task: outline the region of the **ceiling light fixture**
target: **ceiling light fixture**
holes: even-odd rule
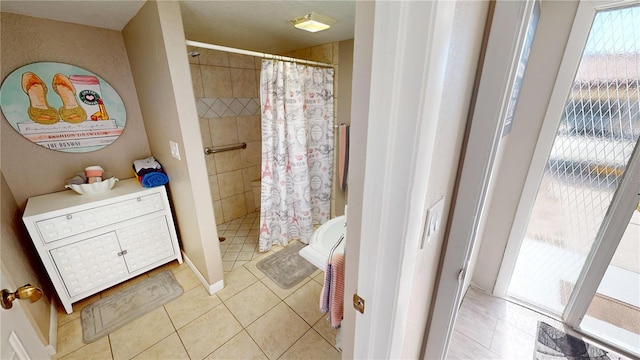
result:
[[[336,20],[325,15],[320,14],[314,11],[310,12],[310,13],[300,17],[289,20],[289,22],[299,29],[305,30],[311,32],[316,32],[328,29],[332,25],[336,23]]]

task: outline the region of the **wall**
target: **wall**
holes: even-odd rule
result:
[[[484,28],[487,17],[488,1],[462,1],[456,3],[453,27],[445,76],[446,85],[442,94],[442,100],[438,122],[436,140],[430,168],[439,170],[430,172],[426,201],[427,207],[435,203],[443,194],[445,201],[442,219],[447,219],[451,201],[462,144],[478,62]],[[410,294],[402,295],[409,298],[409,307],[412,311],[406,322],[402,358],[419,358],[426,327],[429,309],[425,304],[431,304],[443,241],[444,231],[439,231],[431,241],[430,251],[419,251],[412,277],[414,282]]]
[[[10,282],[19,286],[30,284],[43,290],[44,294],[40,300],[33,303],[24,300],[21,304],[27,316],[31,321],[36,332],[45,346],[49,344],[55,348],[56,343],[50,344],[50,334],[51,297],[54,296],[54,291],[50,285],[46,273],[35,248],[31,242],[21,220],[21,211],[17,208],[15,199],[2,173],[0,173],[0,198],[1,204],[0,219],[1,223],[0,254],[3,272]],[[13,292],[17,289],[9,289]]]
[[[541,14],[515,114],[511,133],[505,138],[498,151],[497,169],[493,175],[492,187],[489,194],[486,215],[486,223],[480,234],[480,243],[473,249],[477,254],[472,258],[477,259],[471,266],[473,273],[472,284],[488,292],[493,291],[505,250],[531,160],[546,111],[550,96],[577,8],[577,2],[542,1],[541,6]]]
[[[0,41],[1,72],[2,80],[15,69],[29,63],[44,61],[68,63],[91,71],[103,78],[118,92],[126,107],[127,121],[123,134],[112,144],[100,150],[86,153],[68,153],[50,150],[32,143],[14,130],[2,115],[1,138],[3,173],[19,207],[23,209],[28,197],[64,190],[65,181],[89,165],[100,165],[120,179],[133,177],[131,166],[133,160],[149,156],[149,145],[122,35],[117,31],[72,24],[6,13],[2,13]],[[52,80],[44,80],[48,84]]]
[[[252,181],[260,181],[261,151],[261,130],[259,88],[261,63],[261,58],[215,50],[197,48],[201,56],[189,57],[192,81],[200,125],[203,147],[222,147],[244,142],[248,145],[246,149],[233,150],[206,156],[206,160],[212,201],[216,215],[216,223],[220,224],[259,210],[259,198],[254,200]],[[353,56],[353,40],[310,47],[290,52],[282,55],[303,59],[335,64],[336,74],[335,78],[336,86],[334,102],[336,118],[334,122],[350,124],[349,114],[350,110],[352,60]],[[341,190],[337,183],[337,171],[334,175],[331,204],[333,216],[342,214],[346,200],[346,193]],[[188,47],[189,52],[197,49],[194,47]],[[333,138],[337,147],[337,137]]]
[[[247,144],[247,148],[228,151],[205,156],[211,194],[211,198],[216,216],[216,223],[221,224],[255,211],[259,204],[254,203],[252,180],[260,180],[261,148],[261,131],[259,87],[261,59],[251,56],[207,49],[198,49],[201,55],[196,57],[189,56],[191,75],[200,125],[203,147],[218,147],[238,144],[243,142]],[[188,47],[188,52],[196,49]]]
[[[124,29],[123,33],[140,100],[152,152],[162,163],[170,178],[170,191],[180,234],[182,248],[187,257],[197,269],[202,281],[208,283],[210,293],[219,290],[223,283],[223,274],[219,244],[212,204],[208,197],[199,195],[209,193],[208,181],[202,143],[198,129],[194,124],[198,119],[191,85],[183,27],[178,2],[150,2],[146,3]],[[169,140],[177,143],[181,153],[181,160],[173,158],[170,153]]]

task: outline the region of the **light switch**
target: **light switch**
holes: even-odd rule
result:
[[[442,216],[444,203],[444,197],[442,197],[427,211],[426,220],[426,225],[423,238],[420,245],[420,249],[424,248],[425,238],[427,243],[429,243],[433,236],[440,228],[442,220]]]
[[[178,143],[177,143],[173,141],[169,141],[171,153],[172,157],[178,160],[181,160],[179,148]]]

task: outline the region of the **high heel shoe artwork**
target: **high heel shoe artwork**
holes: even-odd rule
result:
[[[27,95],[29,99],[29,106],[27,110],[27,113],[30,119],[37,123],[47,125],[56,124],[59,120],[58,113],[55,108],[51,107],[48,103],[46,97],[48,90],[46,85],[34,72],[26,72],[22,74],[22,80],[21,84],[23,90]]]
[[[62,74],[58,73],[54,75],[52,85],[54,90],[60,97],[64,105],[59,110],[60,117],[66,122],[74,124],[81,123],[88,119],[86,112],[78,103],[76,99],[76,90],[69,78]]]
[[[105,80],[91,71],[71,64],[54,62],[35,62],[18,67],[0,79],[0,111],[4,120],[19,134],[33,143],[51,150],[72,153],[92,152],[108,146],[118,139],[123,132],[126,124],[126,108],[117,91]]]

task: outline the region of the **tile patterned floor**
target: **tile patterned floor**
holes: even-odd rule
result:
[[[283,290],[256,268],[257,261],[281,249],[277,247],[266,253],[257,253],[257,214],[250,214],[245,217],[218,226],[220,235],[227,238],[221,245],[225,274],[225,288],[210,296],[186,264],[179,264],[175,261],[102,292],[73,305],[74,312],[68,316],[61,308],[58,314],[58,343],[56,359],[288,359],[340,359],[341,355],[334,347],[337,330],[332,329],[325,315],[319,312],[318,303],[323,281],[324,273],[318,270],[292,289]],[[171,270],[185,291],[181,297],[147,314],[105,337],[90,344],[83,344],[80,314],[83,307],[118,290],[136,283],[163,270]]]
[[[55,359],[321,359],[341,359],[341,354],[334,348],[336,332],[317,308],[325,273],[317,271],[292,289],[286,290],[280,288],[256,268],[256,263],[261,259],[283,248],[275,247],[268,253],[257,253],[259,218],[257,212],[218,226],[219,235],[227,238],[220,244],[225,274],[225,288],[210,297],[188,266],[174,261],[73,305],[74,312],[68,316],[60,307],[58,317],[58,352]],[[574,331],[565,328],[557,321],[511,302],[491,296],[472,287],[467,293],[460,310],[447,359],[532,359],[537,322],[541,320],[575,335]],[[135,283],[164,270],[171,270],[185,291],[181,297],[117,330],[108,336],[90,344],[83,344],[80,314],[83,307],[125,287]]]
[[[542,321],[579,338],[583,338],[572,329],[566,327],[559,321],[512,302],[492,296],[472,287],[467,291],[458,315],[447,359],[490,359],[529,360],[533,358],[538,321]],[[593,343],[606,350],[610,349],[589,339],[584,340]]]

